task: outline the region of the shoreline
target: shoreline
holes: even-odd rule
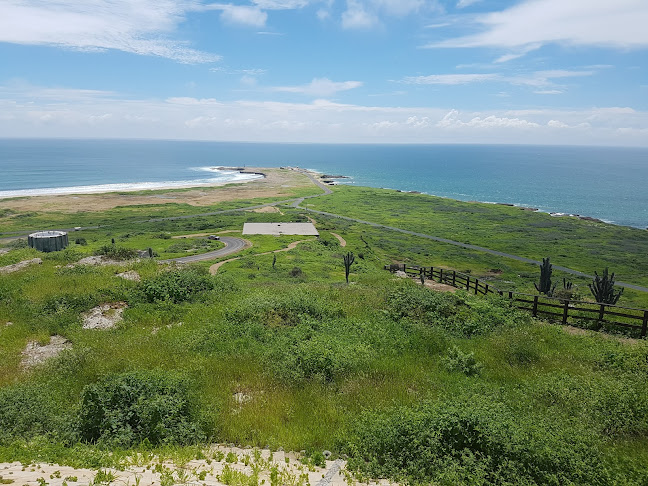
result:
[[[22,189],[11,191],[0,191],[0,201],[9,199],[29,197],[53,196],[93,195],[114,193],[148,191],[158,191],[207,187],[220,187],[228,184],[245,183],[266,179],[267,174],[259,171],[252,171],[244,168],[219,166],[217,167],[209,167],[210,170],[219,172],[223,174],[232,173],[230,179],[205,179],[151,182],[150,181],[138,182],[114,183],[77,186],[68,186],[45,188],[38,188]],[[247,177],[237,177],[239,175]]]
[[[565,217],[571,217],[590,222],[607,224],[632,228],[648,230],[648,227],[645,228],[637,226],[622,225],[613,221],[603,219],[579,214],[547,210],[520,204],[489,201],[467,200],[458,199],[453,197],[438,195],[423,191],[398,189],[387,187],[359,186],[354,187],[371,187],[378,189],[390,190],[401,193],[414,194],[419,194],[442,198],[460,202],[469,203],[487,204],[517,208],[526,211],[548,214],[552,217],[560,218]],[[314,169],[301,169],[310,173],[324,184],[329,186],[342,185],[354,185],[353,177],[344,175],[329,175]]]

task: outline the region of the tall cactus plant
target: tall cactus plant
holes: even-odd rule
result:
[[[608,268],[605,268],[601,277],[595,271],[595,277],[591,284],[587,284],[597,303],[612,304],[616,304],[623,293],[624,287],[617,291],[614,288],[615,284],[614,280],[615,274],[608,275]]]
[[[350,266],[354,263],[355,259],[353,252],[349,252],[345,255],[343,255],[344,264],[345,268],[345,274],[346,282],[348,285],[349,281]]]
[[[539,265],[541,274],[539,284],[533,284],[538,292],[546,295],[551,296],[555,290],[556,284],[552,285],[551,281],[552,271],[552,266],[550,262],[550,258],[548,257],[543,259],[542,265]]]

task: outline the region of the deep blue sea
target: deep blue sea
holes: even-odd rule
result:
[[[507,203],[538,208],[543,211],[591,216],[616,224],[646,228],[648,224],[648,149],[628,148],[525,146],[495,145],[352,145],[284,144],[125,140],[100,140],[0,139],[0,197],[44,193],[82,192],[167,187],[245,179],[245,175],[213,171],[214,166],[251,166],[255,167],[296,166],[330,174],[351,176],[344,182],[358,185],[418,191],[461,200]]]

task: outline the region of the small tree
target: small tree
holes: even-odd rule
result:
[[[355,259],[353,252],[348,252],[347,254],[343,256],[344,263],[345,269],[345,274],[346,282],[348,285],[349,281],[350,266],[354,263]]]
[[[622,288],[616,292],[614,288],[615,284],[614,280],[615,274],[608,275],[608,268],[606,267],[601,277],[595,271],[595,277],[591,284],[587,284],[597,303],[612,304],[616,304],[623,293],[624,289]]]
[[[543,259],[542,265],[539,265],[541,274],[540,277],[539,284],[534,283],[535,289],[540,293],[548,295],[546,296],[551,296],[555,290],[556,284],[552,285],[551,281],[552,271],[552,266],[550,262],[550,258],[548,257]]]

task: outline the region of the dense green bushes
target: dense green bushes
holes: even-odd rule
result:
[[[473,394],[425,403],[417,407],[400,407],[381,412],[366,412],[358,419],[349,438],[341,440],[342,446],[351,456],[350,467],[373,477],[386,477],[417,484],[514,484],[518,485],[575,484],[610,484],[609,474],[602,462],[596,442],[584,428],[568,425],[555,426],[550,420],[533,420],[516,414],[511,408],[489,397]]]
[[[187,388],[180,376],[149,372],[141,372],[110,376],[100,382],[86,387],[82,394],[79,415],[79,435],[82,440],[107,445],[126,447],[138,444],[145,440],[154,445],[170,443],[186,444],[203,440],[204,435],[192,409]]]
[[[177,303],[190,300],[200,293],[214,288],[214,280],[205,272],[192,267],[187,269],[176,269],[160,273],[153,277],[142,282],[139,288],[141,295],[145,301],[150,302],[171,301],[169,302]]]
[[[41,385],[33,384],[22,384],[0,389],[0,445],[16,440],[29,440],[40,435],[52,435],[60,438],[65,420],[46,388]]]
[[[474,297],[463,292],[451,293],[432,292],[419,286],[407,282],[389,293],[387,299],[389,315],[396,320],[407,318],[418,320],[434,326],[442,327],[454,335],[468,337],[475,335],[484,334],[501,327],[513,327],[530,320],[528,316],[513,308],[507,300],[494,297],[490,298]]]

